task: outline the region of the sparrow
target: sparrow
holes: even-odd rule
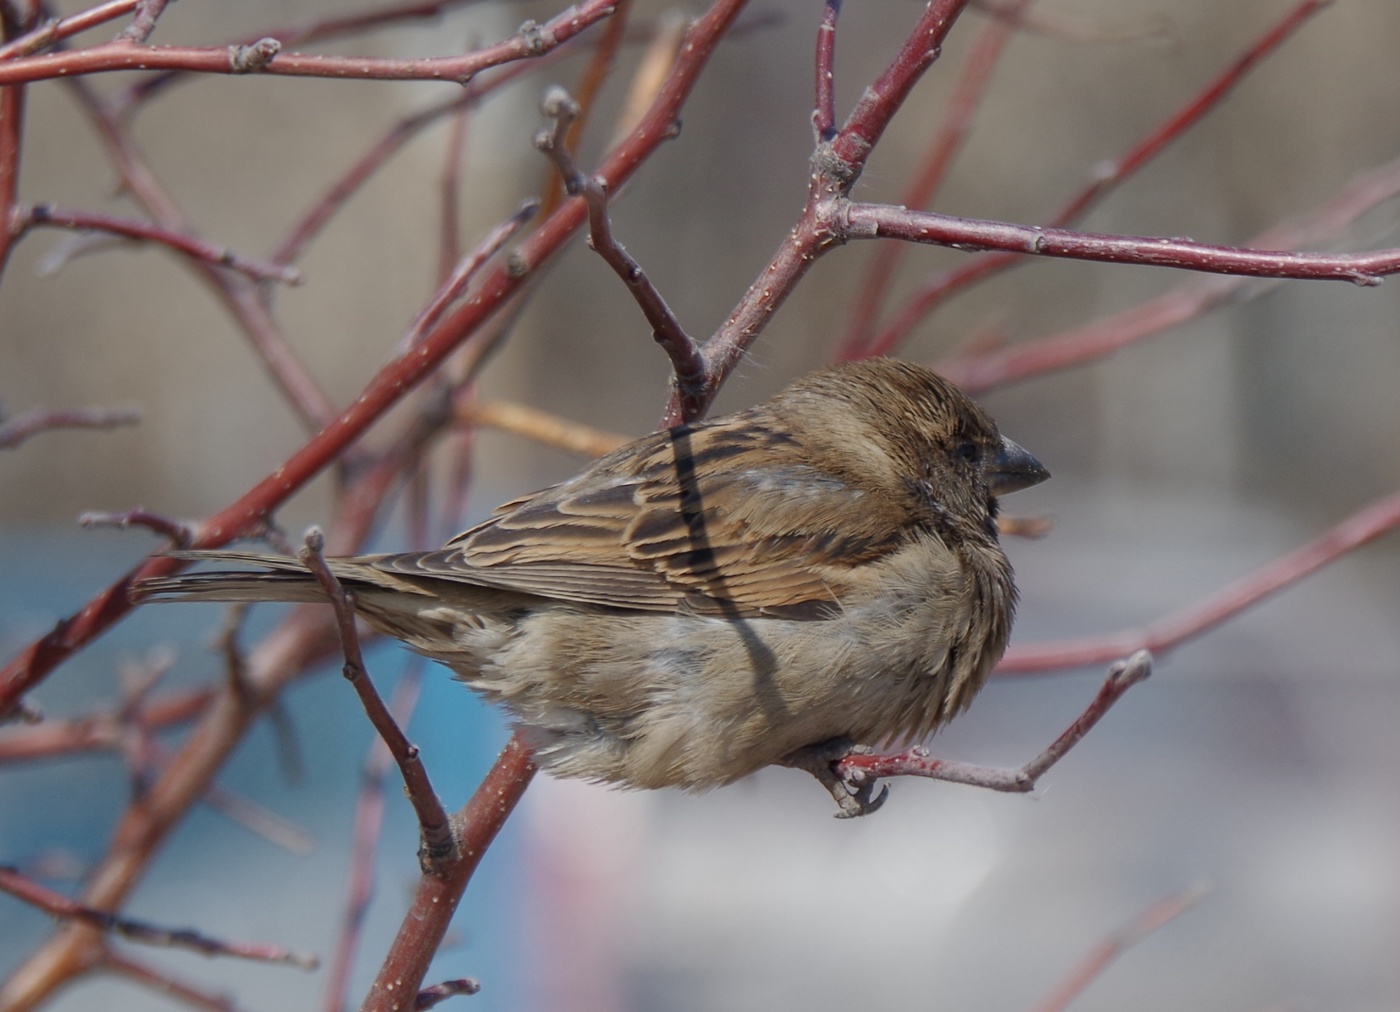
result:
[[[600,458],[570,480],[503,504],[486,520],[434,551],[328,559],[367,625],[450,667],[468,686],[509,710],[539,766],[552,774],[635,788],[710,789],[775,764],[808,769],[832,793],[842,818],[868,813],[885,799],[837,775],[835,762],[854,749],[924,738],[968,706],[1005,650],[1017,599],[1012,570],[998,540],[998,497],[1044,481],[1048,471],[955,386],[924,366],[890,359],[869,359],[815,372],[751,409],[646,435]],[[246,551],[172,552],[177,558],[254,566],[255,571],[217,570],[147,580],[134,587],[135,600],[325,601],[320,585],[299,559]]]

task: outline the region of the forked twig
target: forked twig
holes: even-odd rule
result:
[[[1008,769],[981,766],[934,758],[921,745],[894,755],[848,755],[836,764],[835,772],[849,784],[859,788],[878,778],[896,776],[917,776],[1012,793],[1027,793],[1034,790],[1040,777],[1064,757],[1099,721],[1127,690],[1150,675],[1152,667],[1151,653],[1143,650],[1110,666],[1107,676],[1095,698],[1080,716],[1042,753],[1020,768]]]
[[[708,378],[704,357],[697,342],[686,332],[655,286],[638,263],[614,237],[608,212],[609,195],[607,182],[600,176],[587,176],[578,169],[566,145],[566,138],[579,113],[579,106],[564,89],[555,86],[547,92],[542,104],[544,114],[554,120],[553,128],[541,130],[535,137],[536,147],[555,163],[569,196],[582,196],[588,211],[590,245],[624,282],[652,328],[653,337],[671,359],[683,422],[694,420],[704,411]]]

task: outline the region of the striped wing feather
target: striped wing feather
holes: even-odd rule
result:
[[[835,600],[844,575],[855,565],[897,548],[905,524],[861,489],[818,471],[799,460],[799,447],[790,435],[777,436],[754,411],[721,422],[656,433],[601,460],[573,480],[503,505],[491,519],[457,537],[440,551],[375,559],[375,567],[403,576],[452,580],[576,602],[650,611],[687,610],[738,617],[824,613]]]

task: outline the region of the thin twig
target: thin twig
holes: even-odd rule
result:
[[[1050,995],[1036,1007],[1036,1012],[1063,1012],[1123,953],[1193,907],[1203,898],[1207,890],[1203,885],[1174,892],[1158,900],[1126,925],[1098,944]]]
[[[375,888],[375,861],[385,807],[384,778],[392,757],[382,738],[376,737],[368,749],[362,767],[350,838],[350,856],[346,882],[345,910],[327,970],[323,1007],[327,1012],[341,1012],[346,1008],[351,976],[364,922]],[[417,703],[422,681],[422,658],[414,658],[397,683],[390,709],[400,727],[407,724]]]
[[[1040,777],[1064,757],[1099,721],[1127,690],[1150,675],[1152,667],[1151,653],[1143,650],[1111,665],[1106,678],[1095,698],[1080,716],[1042,753],[1018,769],[993,768],[934,758],[921,746],[893,755],[850,754],[836,764],[836,774],[857,787],[881,777],[916,776],[1011,793],[1027,793],[1034,790]]]
[[[60,721],[50,721],[31,727],[0,734],[0,764],[78,755],[86,752],[119,748],[124,731],[122,722],[114,712],[104,711]],[[141,719],[147,728],[154,731],[190,722],[205,712],[214,694],[212,689],[203,688],[169,693],[150,701],[142,709]]]
[[[360,645],[352,596],[344,588],[324,556],[324,534],[314,526],[306,535],[304,548],[298,556],[317,579],[334,611],[344,654],[343,674],[355,689],[368,717],[399,767],[410,800],[418,817],[423,843],[420,858],[428,869],[452,855],[454,842],[447,814],[431,785],[417,748],[407,738],[369,677]]]
[[[629,442],[631,437],[599,430],[523,404],[505,401],[480,401],[470,400],[460,405],[457,410],[458,418],[470,425],[490,427],[522,436],[550,446],[591,457],[601,456]]]
[[[460,978],[444,981],[420,990],[415,1000],[414,1009],[419,1010],[430,1009],[451,997],[462,995],[468,996],[477,994],[481,988],[480,983],[473,978]]]
[[[1097,12],[1091,17],[1076,19],[1062,12],[1048,14],[1042,11],[1028,12],[1017,10],[1019,0],[973,0],[973,6],[978,12],[991,17],[1010,19],[1023,33],[1041,35],[1060,41],[1088,44],[1139,42],[1163,44],[1173,44],[1179,39],[1174,23],[1166,16],[1146,16],[1116,25],[1106,25]]]
[[[248,797],[217,784],[211,784],[205,793],[203,800],[208,806],[262,839],[293,854],[306,856],[315,853],[317,844],[315,835],[311,831]]]
[[[519,207],[514,214],[488,232],[476,248],[458,262],[429,302],[415,319],[396,347],[396,352],[402,355],[417,344],[440,320],[442,316],[465,292],[471,281],[485,264],[493,257],[534,218],[539,208],[538,198],[528,198]]]
[[[815,48],[815,94],[812,119],[816,143],[821,144],[831,141],[835,135],[834,61],[835,53],[836,29],[841,10],[841,0],[825,0]]]
[[[582,195],[588,211],[590,245],[624,282],[652,328],[653,337],[666,353],[672,364],[681,422],[690,422],[699,417],[708,401],[708,382],[704,357],[696,341],[686,333],[658,290],[637,262],[614,237],[608,213],[608,185],[600,176],[585,176],[575,164],[565,142],[580,108],[563,88],[554,87],[547,92],[543,102],[543,113],[554,120],[554,128],[542,130],[536,135],[535,145],[555,163],[569,195]]]
[[[0,865],[0,890],[5,892],[55,917],[86,922],[105,932],[147,945],[190,949],[209,956],[223,955],[264,962],[282,963],[307,970],[315,969],[318,964],[316,957],[271,945],[222,941],[189,929],[167,929],[80,904],[21,875],[13,867]]]
[[[107,430],[137,424],[142,418],[140,410],[135,408],[95,409],[63,409],[53,410],[38,408],[7,421],[0,419],[0,450],[18,447],[28,439],[39,433],[59,429],[94,429]]]
[[[1346,254],[1257,249],[1216,245],[1186,239],[1094,233],[989,220],[961,218],[886,205],[851,202],[833,210],[837,232],[845,239],[889,238],[948,247],[967,252],[999,250],[1021,254],[1107,263],[1131,264],[1254,277],[1344,281],[1363,286],[1379,285],[1386,276],[1400,272],[1400,249],[1393,248]]]
[[[561,146],[567,151],[578,151],[589,115],[615,63],[617,54],[626,37],[626,30],[631,7],[630,0],[618,0],[616,12],[606,25],[602,38],[582,74],[574,92],[577,96],[573,117],[561,139]],[[541,187],[543,213],[551,214],[568,193],[564,181],[550,174]]]
[[[938,57],[944,40],[970,0],[929,0],[883,73],[867,87],[830,143],[820,144],[813,155],[807,202],[796,224],[716,333],[703,346],[707,380],[705,409],[723,382],[818,258],[841,242],[833,213],[862,175],[871,153],[918,81]],[[662,426],[679,423],[684,416],[678,393],[673,395],[662,418]]]
[[[109,948],[103,952],[97,968],[108,971],[164,997],[171,998],[181,1001],[193,1008],[213,1012],[238,1012],[238,1007],[234,1001],[224,996],[210,992],[178,979],[163,969],[156,969],[136,960],[125,954],[115,952]]]
[[[462,55],[422,58],[331,56],[279,51],[281,43],[271,38],[229,47],[160,47],[114,42],[58,53],[19,57],[0,63],[0,86],[99,73],[129,70],[176,70],[215,74],[265,73],[275,75],[340,79],[438,81],[465,84],[482,71],[511,62],[533,59],[568,42],[585,29],[612,14],[616,0],[585,0],[542,24],[527,20],[518,32],[502,42]]]
[[[0,60],[29,55],[80,32],[123,16],[136,8],[140,0],[107,0],[109,1],[68,17],[52,19],[30,32],[16,38],[0,47]]]
[[[207,284],[238,325],[270,377],[309,430],[315,431],[325,426],[335,413],[332,402],[288,343],[258,287],[230,276],[227,272],[188,257],[182,262]],[[184,214],[167,189],[157,179],[135,145],[128,125],[87,81],[77,77],[66,82],[90,118],[122,182],[123,188],[158,225],[174,232],[187,233],[192,231]]]
[[[166,228],[154,223],[95,212],[66,208],[51,204],[40,204],[25,208],[17,208],[17,224],[21,234],[31,228],[45,226],[71,229],[80,232],[98,232],[163,246],[211,266],[227,268],[256,281],[275,281],[295,286],[303,282],[301,272],[294,268],[249,257],[229,249],[205,242],[189,234]]]
[[[1193,278],[1155,298],[1100,320],[1022,342],[1008,348],[960,356],[937,364],[940,372],[971,394],[1097,360],[1132,344],[1197,317],[1227,301],[1262,291],[1264,286],[1244,276],[1221,275]],[[1337,195],[1300,220],[1273,227],[1250,240],[1250,246],[1257,248],[1287,249],[1323,243],[1334,238],[1364,214],[1400,194],[1400,158],[1354,178]]]
[[[136,44],[144,44],[153,32],[157,21],[171,0],[139,0],[136,6],[135,14],[130,24],[117,34],[114,41]]]
[[[87,512],[79,516],[79,524],[86,528],[116,527],[124,529],[135,526],[144,527],[169,538],[175,546],[181,548],[187,547],[193,542],[194,530],[190,524],[149,511],[140,506],[122,512]]]

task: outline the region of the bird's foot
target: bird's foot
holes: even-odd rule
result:
[[[876,811],[884,804],[889,792],[888,786],[882,786],[878,794],[873,794],[878,779],[859,770],[845,776],[837,772],[837,764],[850,754],[870,754],[873,750],[868,746],[861,746],[846,738],[835,738],[828,741],[798,749],[783,760],[784,765],[809,772],[828,790],[838,807],[837,818],[846,819],[867,815]]]

